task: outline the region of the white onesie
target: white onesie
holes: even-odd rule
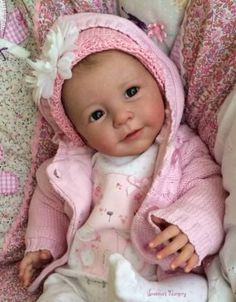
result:
[[[96,277],[106,281],[108,272],[108,260],[111,254],[118,253],[124,256],[142,276],[148,279],[152,279],[156,274],[154,265],[146,264],[142,258],[135,252],[130,239],[130,228],[134,216],[141,204],[150,184],[157,154],[157,145],[153,145],[146,151],[139,156],[117,157],[107,156],[96,152],[93,158],[93,208],[89,217],[86,222],[76,233],[72,246],[68,262],[69,266],[81,274],[90,277]]]

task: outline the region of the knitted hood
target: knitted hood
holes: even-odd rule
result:
[[[27,79],[34,88],[34,99],[43,115],[53,128],[57,139],[69,140],[76,144],[80,145],[84,144],[82,140],[65,114],[61,100],[61,94],[63,81],[72,77],[72,67],[87,56],[93,53],[114,49],[122,51],[135,57],[146,67],[156,80],[165,98],[167,110],[166,119],[165,123],[168,129],[168,140],[172,139],[180,124],[183,110],[184,100],[182,85],[179,75],[175,66],[172,62],[143,31],[130,21],[120,17],[112,15],[92,13],[81,13],[72,15],[59,17],[47,35],[42,51],[41,58],[35,62],[29,60],[29,63],[33,69],[32,75]]]

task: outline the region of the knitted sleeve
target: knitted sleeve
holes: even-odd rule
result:
[[[173,196],[173,200],[165,207],[158,207],[158,199],[160,196],[156,195],[156,201],[148,202],[142,206],[134,222],[133,233],[133,238],[136,246],[141,253],[147,256],[147,260],[155,261],[153,255],[149,258],[148,254],[147,241],[145,249],[142,238],[145,231],[145,238],[152,239],[161,230],[152,223],[151,216],[153,215],[162,219],[171,224],[175,224],[187,235],[189,240],[193,245],[199,257],[199,265],[207,255],[215,254],[219,249],[222,243],[224,235],[223,227],[224,201],[226,196],[223,187],[219,168],[210,156],[206,147],[197,136],[187,134],[188,139],[182,141],[178,153],[181,164],[181,177],[177,191]],[[169,186],[172,185],[170,179]]]
[[[195,247],[195,251],[199,257],[199,265],[207,255],[215,254],[219,249],[223,240],[224,233],[222,225],[223,217],[223,203],[224,195],[221,189],[222,184],[219,178],[213,177],[209,179],[196,180],[192,187],[185,191],[185,194],[181,196],[178,200],[169,206],[168,209],[160,209],[149,212],[149,221],[152,215],[153,215],[163,219],[171,224],[177,225],[181,231],[187,235],[190,243]]]
[[[66,251],[66,235],[69,223],[68,217],[64,214],[64,203],[60,196],[53,190],[46,174],[46,168],[48,163],[44,163],[37,172],[37,185],[30,204],[28,225],[26,232],[26,251],[35,251],[41,249],[45,249],[49,250],[54,258],[60,257]]]

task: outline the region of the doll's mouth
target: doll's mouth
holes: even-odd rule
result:
[[[135,130],[131,132],[127,135],[125,137],[123,140],[124,141],[130,141],[135,140],[139,138],[142,132],[143,128],[142,128]]]

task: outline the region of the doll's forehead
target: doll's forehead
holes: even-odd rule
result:
[[[105,50],[98,52],[97,52],[90,54],[81,60],[76,64],[75,65],[72,70],[74,71],[75,70],[81,66],[83,67],[84,66],[89,68],[97,65],[101,65],[103,61],[113,59],[114,57],[118,60],[123,60],[125,56],[126,57],[132,58],[132,59],[137,61],[141,64],[143,65],[141,61],[139,59],[132,55],[124,51],[113,49],[107,49],[109,50]]]

